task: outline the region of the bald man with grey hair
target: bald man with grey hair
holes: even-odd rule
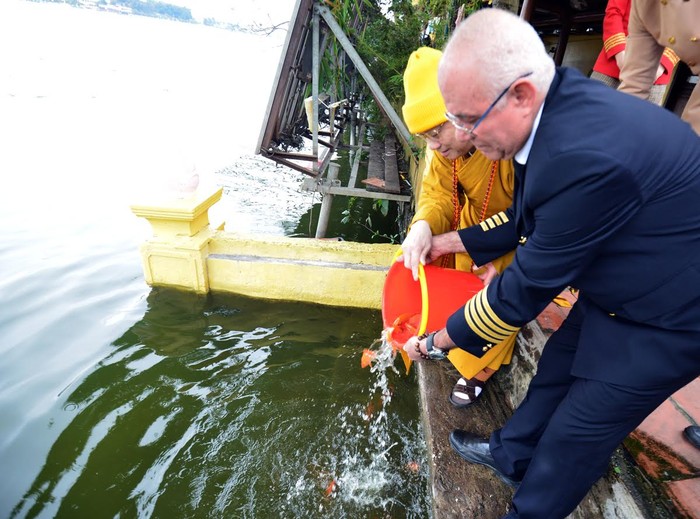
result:
[[[489,159],[514,159],[515,178],[513,206],[475,226],[433,237],[429,261],[448,253],[466,251],[481,266],[515,248],[514,262],[448,319],[447,326],[433,335],[431,341],[414,336],[404,347],[413,360],[423,360],[428,347],[446,351],[458,347],[480,358],[511,333],[535,318],[566,287],[580,288],[580,297],[561,326],[546,343],[524,400],[503,427],[486,438],[458,429],[449,436],[453,448],[467,461],[487,466],[503,480],[516,488],[508,518],[559,519],[568,516],[607,469],[612,452],[635,427],[670,395],[700,375],[700,294],[694,287],[700,286],[700,147],[700,138],[673,114],[653,104],[616,91],[569,68],[556,68],[533,27],[513,14],[496,9],[484,9],[467,18],[456,30],[444,52],[439,71],[439,84],[456,137],[471,142]]]
[[[529,80],[537,87],[538,91],[546,93],[554,75],[555,67],[553,60],[547,53],[537,33],[527,24],[512,24],[513,19],[508,12],[500,10],[490,12],[483,10],[471,16],[466,30],[457,30],[446,47],[439,72],[439,79],[443,89],[455,82],[450,80],[456,70],[462,70],[470,75],[477,87],[482,84],[482,93],[489,101],[496,97],[513,79],[527,72],[531,72]],[[494,43],[480,51],[484,41],[494,40],[495,35],[499,35]],[[478,23],[481,18],[488,18],[488,24]],[[465,51],[469,52],[469,59],[462,59]],[[509,59],[503,59],[505,53]]]

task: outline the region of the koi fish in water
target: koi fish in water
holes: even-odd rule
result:
[[[402,314],[394,320],[391,326],[387,327],[384,331],[383,335],[387,344],[391,346],[393,353],[400,352],[406,366],[406,373],[408,373],[412,362],[403,348],[404,345],[408,339],[418,334],[421,318],[421,314],[409,315],[411,314]],[[369,367],[375,359],[377,355],[376,351],[369,349],[364,349],[361,358],[361,368]]]
[[[394,352],[398,351],[402,353],[404,344],[412,337],[418,335],[421,318],[421,314],[409,315],[411,314],[403,314],[395,319],[391,326],[386,328],[386,340],[391,345]]]
[[[361,362],[361,368],[365,368],[371,365],[371,363],[375,360],[377,353],[373,350],[365,348],[362,353]]]

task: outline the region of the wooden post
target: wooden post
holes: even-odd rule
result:
[[[319,218],[316,231],[315,238],[324,238],[326,234],[334,195],[333,195],[328,192],[324,192]],[[333,162],[329,163],[326,181],[329,187],[332,185],[333,181],[337,179],[339,168],[339,164]]]

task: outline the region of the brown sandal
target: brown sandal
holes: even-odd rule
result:
[[[463,408],[468,406],[474,402],[479,397],[483,390],[485,383],[475,378],[469,379],[460,378],[453,388],[449,398],[450,402],[457,408]]]

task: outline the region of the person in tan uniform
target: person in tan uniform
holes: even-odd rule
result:
[[[621,72],[621,84],[619,90],[643,98],[648,98],[650,87],[654,81],[657,65],[665,47],[672,49],[682,61],[686,63],[695,75],[700,74],[700,0],[633,0],[628,29],[626,56]],[[680,117],[689,123],[698,134],[700,134],[700,86],[696,85]]]
[[[468,227],[477,224],[509,207],[512,201],[514,173],[511,160],[492,161],[476,150],[471,143],[457,140],[454,126],[447,121],[445,105],[438,87],[437,72],[442,52],[429,47],[421,47],[410,56],[404,75],[405,103],[403,107],[403,117],[410,132],[426,139],[427,146],[421,191],[416,210],[407,236],[402,244],[403,262],[417,280],[418,264],[425,263],[430,251],[432,236]],[[451,393],[450,400],[455,407],[465,407],[474,402],[482,392],[485,382],[503,365],[511,361],[517,331],[481,359],[460,349],[453,349],[447,357],[461,374]],[[487,284],[511,262],[515,253],[511,252],[486,265],[476,266],[467,253],[445,256],[438,260],[438,265],[473,272]]]
[[[626,43],[632,0],[608,0],[603,21],[603,46],[594,64],[590,77],[604,83],[616,89],[620,83],[620,70],[625,59],[626,51]],[[655,75],[655,83],[651,86],[648,100],[659,106],[663,103],[665,92],[676,64],[679,60],[678,56],[670,49],[666,48],[663,53]]]

